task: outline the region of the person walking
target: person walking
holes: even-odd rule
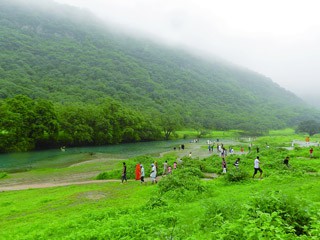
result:
[[[124,181],[127,182],[127,176],[126,175],[127,171],[126,164],[127,163],[123,162],[123,166],[122,177],[122,184]]]
[[[145,173],[144,168],[142,164],[140,164],[140,176],[141,184],[145,182],[144,181]]]
[[[288,167],[289,167],[289,157],[288,156],[284,159],[283,163]]]
[[[237,158],[234,164],[234,165],[236,168],[237,170],[239,166],[240,158]]]
[[[174,170],[177,169],[177,162],[174,162],[173,167]]]
[[[310,155],[310,158],[314,157],[313,156],[313,148],[311,147],[309,151]]]
[[[141,176],[140,173],[141,175],[141,171],[140,167],[141,169],[141,164],[139,163],[136,164],[135,173],[135,178],[136,180],[140,180]]]
[[[225,174],[227,171],[227,164],[224,158],[222,158],[222,165],[223,173]]]
[[[150,176],[152,184],[157,183],[157,182],[156,178],[157,174],[156,168],[154,164],[151,164],[151,168],[152,166]]]
[[[260,167],[260,160],[258,155],[254,161],[254,170],[253,179],[258,171],[260,172],[260,174],[259,178],[261,179],[263,171],[262,170]]]
[[[168,171],[168,165],[167,160],[166,160],[163,165],[163,174],[161,175],[167,175]]]

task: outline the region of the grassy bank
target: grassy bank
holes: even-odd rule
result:
[[[288,138],[277,138],[273,136],[267,139],[257,139],[254,145],[266,140],[271,143],[269,148],[261,147],[259,154],[263,171],[263,179],[252,179],[253,167],[253,160],[258,154],[254,151],[239,155],[227,156],[228,171],[226,175],[221,175],[221,158],[215,154],[202,158],[195,155],[193,158],[183,157],[183,162],[171,176],[166,176],[156,186],[149,183],[141,185],[139,181],[130,180],[127,184],[120,184],[120,181],[37,189],[0,192],[0,222],[1,228],[0,239],[320,239],[320,196],[319,192],[320,164],[320,148],[316,147],[312,159],[309,155],[307,147],[297,147],[293,150],[282,149]],[[24,177],[57,176],[65,174],[81,174],[91,172],[111,172],[108,176],[119,178],[117,171],[121,171],[121,161],[94,161],[57,169],[49,169],[26,172]],[[138,157],[126,160],[129,170],[138,162],[143,162],[148,173],[150,162],[157,160],[160,166],[166,160],[171,164],[176,160],[178,152],[172,151],[161,158],[147,157]],[[200,179],[201,174],[200,169],[204,172],[219,174],[217,179]],[[235,169],[233,163],[237,156],[241,158],[239,169]],[[282,163],[285,156],[290,156],[289,168]],[[17,177],[9,174],[0,182]],[[199,151],[208,151],[200,146]]]

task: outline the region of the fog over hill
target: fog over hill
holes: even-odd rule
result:
[[[320,6],[318,0],[284,0],[280,1],[272,0],[245,0],[241,1],[233,0],[190,0],[186,1],[178,0],[93,0],[89,1],[73,0],[56,0],[56,1],[88,9],[107,22],[122,28],[128,29],[132,32],[143,33],[162,41],[209,54],[217,55],[235,63],[246,67],[269,77],[283,87],[293,92],[307,101],[319,107],[320,98],[317,90],[320,86],[320,71],[318,65],[320,58],[320,53],[318,45],[320,33],[319,31],[320,19],[318,12]]]
[[[58,103],[66,104],[71,102],[98,103],[102,98],[109,97],[120,101],[126,105],[144,112],[174,116],[186,127],[200,127],[220,129],[253,129],[261,131],[295,125],[305,117],[316,118],[319,113],[311,111],[302,100],[263,75],[218,59],[196,55],[173,46],[161,45],[146,38],[131,36],[107,27],[87,11],[54,3],[34,4],[34,1],[10,1],[0,0],[1,21],[0,30],[0,97],[5,98],[21,94],[36,98],[45,98]]]

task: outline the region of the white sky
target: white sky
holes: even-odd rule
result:
[[[320,0],[314,0],[54,0],[58,2],[73,5],[89,9],[103,19],[110,23],[136,31],[149,34],[164,41],[179,45],[183,45],[195,49],[216,55],[236,64],[241,65],[269,77],[275,82],[315,105],[320,106],[320,95],[318,91],[320,84]]]

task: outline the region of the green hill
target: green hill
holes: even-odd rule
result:
[[[294,125],[311,112],[303,101],[262,75],[218,60],[198,57],[182,50],[162,46],[146,39],[134,37],[110,30],[87,12],[78,9],[41,0],[41,5],[32,1],[18,1],[0,0],[0,98],[5,99],[21,94],[34,98],[48,99],[56,104],[66,104],[78,102],[84,104],[99,104],[103,98],[109,97],[135,110],[155,116],[174,113],[185,127],[201,127],[213,129],[237,129],[262,131]]]

